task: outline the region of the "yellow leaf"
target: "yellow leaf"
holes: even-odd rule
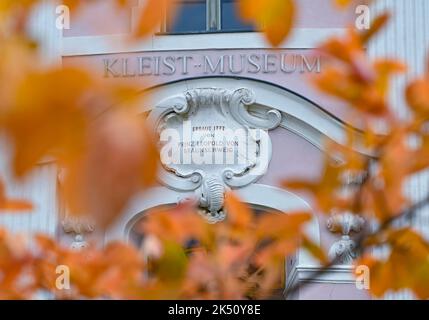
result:
[[[56,69],[45,72],[30,73],[21,83],[15,93],[16,98],[12,105],[0,115],[0,124],[5,128],[6,132],[14,145],[13,164],[15,175],[22,176],[35,166],[43,157],[53,155],[57,152],[68,153],[78,152],[82,144],[86,131],[87,121],[84,108],[80,104],[84,95],[89,93],[92,82],[85,72],[74,69]]]
[[[353,0],[334,0],[335,4],[341,8],[344,8],[348,6],[352,1]]]
[[[295,18],[295,6],[293,0],[240,0],[239,5],[240,12],[243,19],[254,24],[259,29],[263,30],[269,42],[274,46],[278,46],[287,38],[291,31]]]
[[[161,281],[171,281],[173,282],[182,280],[185,275],[187,269],[188,261],[184,251],[183,247],[175,242],[165,241],[163,244],[163,253],[159,260],[155,260],[155,265],[152,271],[154,271]]]
[[[136,193],[151,185],[155,181],[158,161],[158,152],[152,132],[142,117],[127,109],[113,109],[99,117],[88,130],[85,146],[82,150],[81,156],[71,158],[64,161],[65,169],[64,190],[67,202],[72,214],[81,214],[88,215],[102,227],[107,226],[115,220],[132,196]]]
[[[171,11],[173,7],[174,0],[147,0],[143,9],[141,13],[135,33],[135,36],[139,37],[143,37],[151,34],[163,21],[165,17],[167,10],[171,16],[172,13]]]

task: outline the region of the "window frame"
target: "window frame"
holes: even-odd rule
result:
[[[166,10],[164,13],[164,20],[161,26],[161,30],[156,34],[163,35],[178,35],[197,34],[220,33],[229,33],[252,32],[257,32],[253,29],[235,30],[222,30],[222,0],[206,0],[206,29],[198,31],[190,31],[182,32],[168,31],[167,24],[168,14]],[[177,1],[180,2],[180,0]]]

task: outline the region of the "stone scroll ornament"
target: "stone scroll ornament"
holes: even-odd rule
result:
[[[353,261],[356,257],[356,242],[349,236],[353,233],[357,233],[361,232],[365,224],[365,220],[361,217],[357,215],[351,213],[345,212],[347,213],[336,214],[332,214],[330,218],[327,221],[327,229],[333,233],[341,233],[341,238],[332,245],[330,249],[328,254],[330,259],[333,260],[338,261],[338,264],[349,265],[353,263]]]
[[[255,95],[253,91],[243,88],[235,90],[230,90],[219,88],[200,88],[187,91],[182,94],[165,99],[153,109],[149,116],[149,121],[155,124],[159,136],[162,168],[159,177],[160,182],[169,188],[183,192],[194,192],[202,213],[210,223],[222,221],[227,213],[223,209],[225,192],[229,189],[239,189],[257,181],[266,171],[271,158],[271,142],[267,131],[278,127],[282,119],[281,113],[274,109],[265,109],[257,115],[249,112],[248,107],[255,104]]]

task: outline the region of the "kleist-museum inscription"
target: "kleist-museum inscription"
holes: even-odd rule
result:
[[[276,53],[240,53],[236,52],[229,54],[216,53],[207,54],[192,54],[174,55],[168,54],[164,55],[160,55],[148,53],[143,53],[133,57],[109,57],[103,59],[103,73],[105,78],[159,76],[166,76],[195,74],[212,75],[221,75],[225,74],[234,75],[279,74],[306,73],[321,73],[321,57],[313,54],[293,53],[284,53],[280,52]]]

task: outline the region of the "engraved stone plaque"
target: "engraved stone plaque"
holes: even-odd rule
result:
[[[278,126],[281,120],[281,114],[276,110],[270,110],[266,113],[264,118],[251,115],[246,108],[256,101],[253,92],[247,89],[238,89],[233,91],[217,88],[203,88],[188,91],[181,95],[172,97],[161,102],[152,112],[149,118],[155,122],[160,139],[161,159],[163,168],[160,178],[161,182],[171,188],[184,191],[195,191],[207,218],[214,223],[224,218],[223,205],[224,192],[228,188],[240,188],[254,182],[266,172],[271,156],[271,142],[267,131]]]

